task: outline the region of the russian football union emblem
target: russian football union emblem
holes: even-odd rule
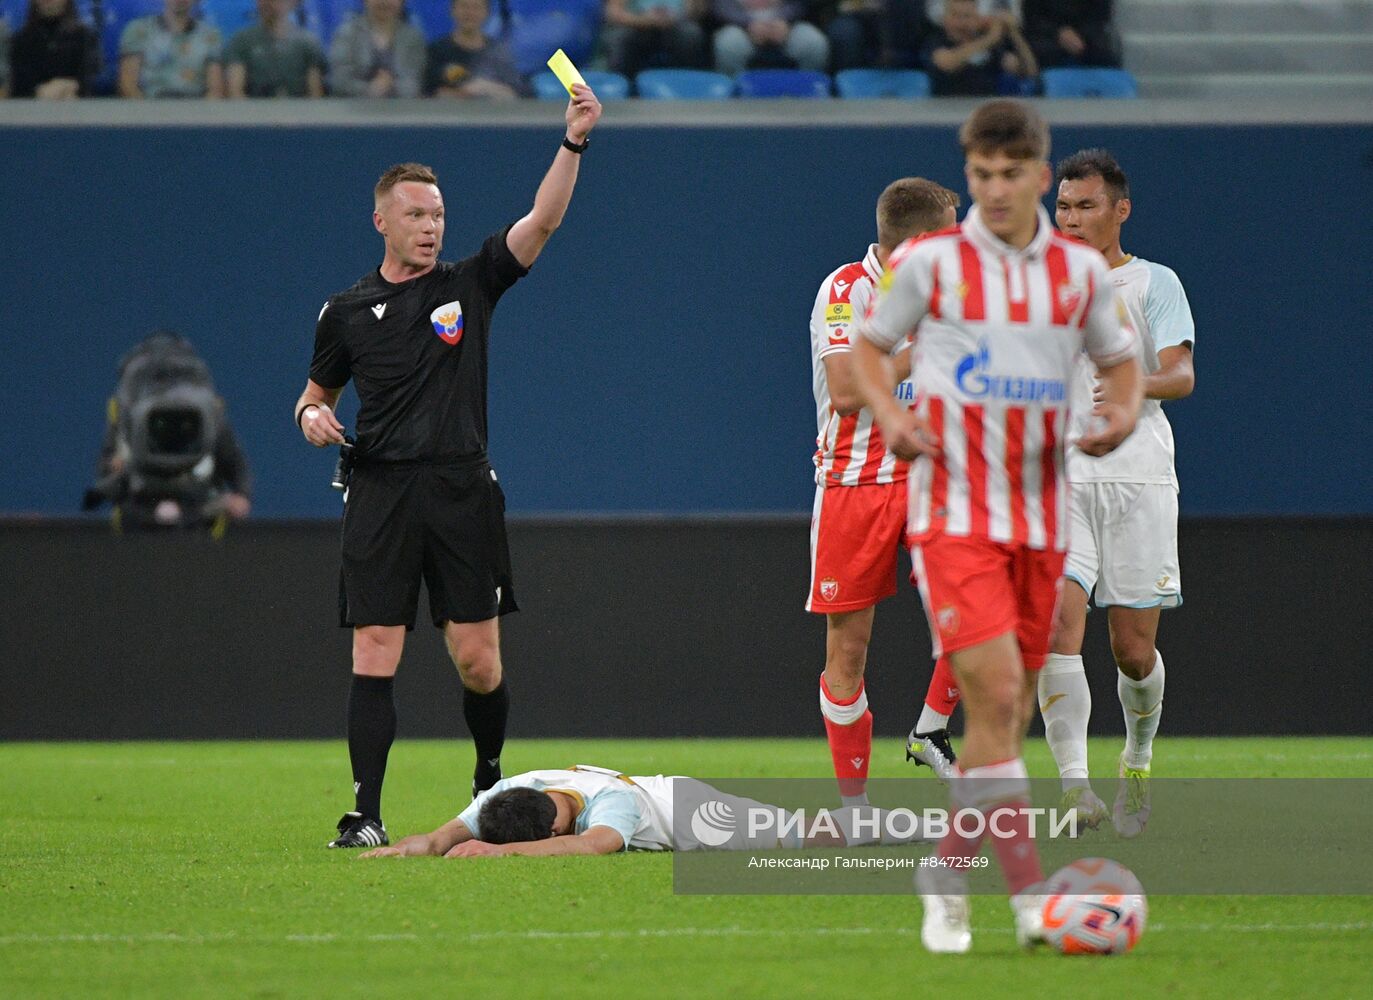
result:
[[[819,591],[823,599],[827,601],[832,601],[836,598],[839,591],[839,583],[834,577],[826,577],[820,582]]]
[[[440,306],[431,313],[430,320],[436,334],[446,343],[450,345],[455,345],[462,339],[464,326],[462,310],[460,301],[456,300]]]

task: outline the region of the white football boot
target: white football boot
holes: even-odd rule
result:
[[[1059,804],[1060,815],[1066,815],[1070,812],[1076,813],[1076,829],[1078,834],[1085,830],[1095,830],[1112,815],[1103,800],[1088,786],[1075,786],[1065,790]]]
[[[1044,883],[1037,883],[1010,897],[1010,906],[1014,916],[1016,939],[1021,948],[1032,948],[1046,941],[1044,934],[1043,909],[1046,898],[1042,891]]]
[[[1132,839],[1142,833],[1148,821],[1151,809],[1150,780],[1150,767],[1134,768],[1127,766],[1123,752],[1118,765],[1119,783],[1112,816],[1114,826],[1119,836],[1126,839]]]
[[[923,906],[921,941],[927,951],[937,954],[965,954],[971,949],[970,903],[966,878],[961,873],[937,867],[920,867],[914,881]]]

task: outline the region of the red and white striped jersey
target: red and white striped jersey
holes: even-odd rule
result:
[[[873,244],[862,261],[843,265],[824,280],[815,299],[810,322],[814,394],[817,417],[817,449],[814,455],[815,482],[823,486],[851,486],[905,482],[909,464],[887,450],[869,408],[844,416],[833,409],[824,359],[834,354],[852,351],[851,336],[870,308],[874,287],[884,271]],[[895,388],[897,398],[912,403],[915,397],[912,383],[906,379]]]
[[[1096,250],[1053,230],[1041,206],[1035,239],[1018,251],[990,233],[975,206],[960,226],[908,241],[892,254],[876,300],[860,333],[888,350],[919,324],[913,375],[918,410],[926,417],[942,447],[938,456],[918,458],[910,478],[910,530],[916,539],[938,534],[979,537],[1041,549],[1066,550],[1068,498],[1064,453],[1069,405],[1068,391],[1077,354],[1084,349],[1099,366],[1108,367],[1131,358],[1137,349],[1136,335],[1113,291],[1106,262]]]

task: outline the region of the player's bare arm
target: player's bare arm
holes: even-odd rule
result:
[[[892,394],[898,380],[891,358],[882,348],[865,337],[860,336],[855,339],[852,360],[853,374],[863,403],[870,408],[889,447],[901,459],[912,460],[922,454],[935,454],[938,449],[928,431],[928,425],[918,414],[901,406]]]
[[[1195,383],[1191,346],[1181,345],[1162,349],[1158,354],[1160,365],[1159,371],[1143,375],[1143,396],[1147,399],[1172,400],[1185,398],[1192,393]],[[1097,403],[1103,399],[1100,383],[1094,386],[1093,402]]]
[[[459,844],[443,855],[448,858],[471,857],[522,856],[536,857],[613,854],[623,849],[624,841],[621,835],[611,827],[593,826],[581,834],[552,837],[544,840],[501,844],[491,844],[477,840],[469,840]]]
[[[342,388],[327,388],[307,379],[306,387],[298,399],[294,409],[295,418],[306,440],[316,447],[342,443],[344,427],[337,419],[333,411],[342,392]]]
[[[507,236],[507,244],[513,256],[526,268],[532,265],[555,230],[559,227],[571,199],[578,175],[581,155],[563,147],[558,150],[552,165],[540,185],[531,211],[512,226]],[[601,116],[602,106],[591,89],[583,84],[573,84],[573,93],[566,110],[566,141],[581,146]]]
[[[1109,453],[1121,444],[1133,430],[1143,396],[1143,383],[1142,370],[1138,360],[1132,357],[1115,365],[1098,370],[1098,391],[1100,398],[1093,407],[1093,414],[1100,418],[1093,430],[1078,440],[1078,446],[1084,453],[1098,457]]]
[[[846,352],[826,356],[823,360],[832,406],[841,416],[847,416],[862,410],[864,403],[853,370],[852,360]],[[893,387],[910,375],[911,353],[903,344],[903,349],[887,357],[886,362]]]
[[[473,841],[473,833],[461,819],[453,819],[430,833],[407,836],[390,846],[374,848],[358,855],[359,859],[390,857],[402,857],[443,856],[458,845]]]
[[[1193,392],[1195,384],[1193,353],[1189,344],[1163,348],[1158,353],[1160,368],[1155,372],[1144,377],[1144,396],[1151,399],[1170,400],[1185,398]]]

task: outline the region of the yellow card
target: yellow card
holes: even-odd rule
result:
[[[568,91],[570,97],[572,93],[572,85],[579,83],[585,85],[585,81],[573,63],[560,47],[547,62],[549,68]]]

